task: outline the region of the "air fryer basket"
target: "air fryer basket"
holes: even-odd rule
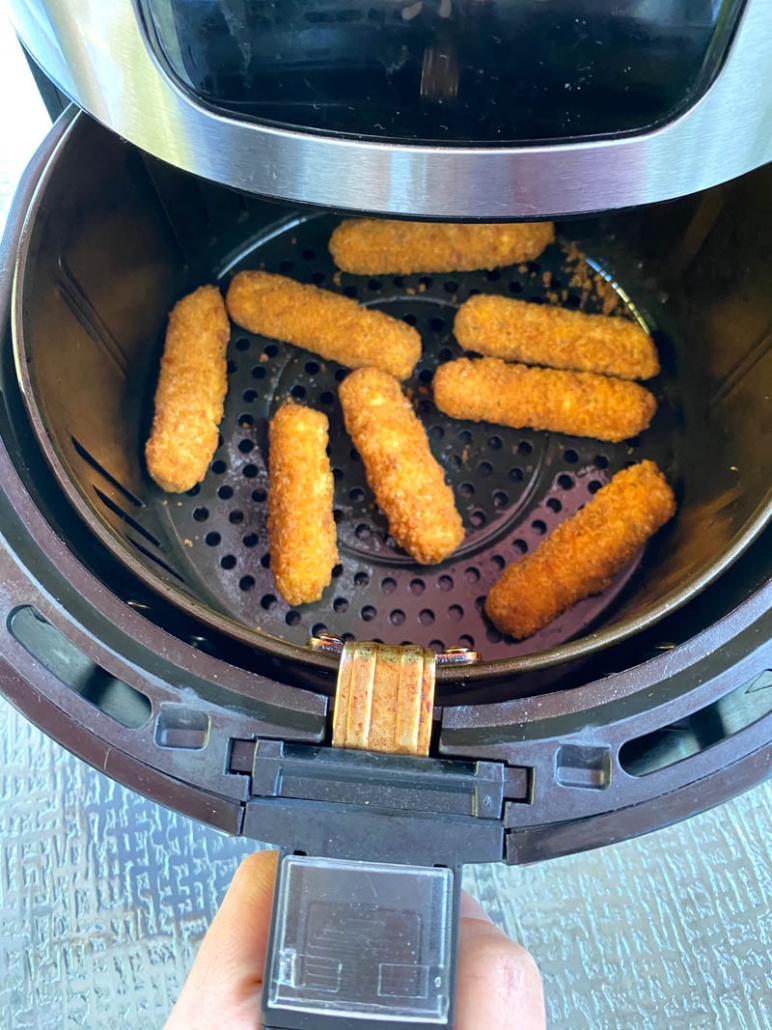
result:
[[[313,210],[297,211],[235,193],[150,160],[81,117],[70,128],[68,146],[32,206],[16,272],[14,335],[17,368],[33,426],[56,475],[83,518],[132,572],[195,618],[277,656],[312,662],[322,660],[302,647],[309,635],[323,629],[343,636],[444,647],[460,644],[478,648],[485,660],[470,676],[536,668],[598,649],[655,622],[717,576],[764,527],[772,496],[772,360],[765,331],[772,315],[772,299],[763,276],[768,256],[757,226],[770,215],[769,171],[696,197],[643,210],[559,224],[560,240],[575,243],[613,288],[590,288],[573,251],[552,247],[534,264],[489,273],[371,278],[336,274],[325,245],[337,216]],[[344,431],[335,388],[346,371],[316,356],[234,329],[229,350],[229,390],[219,447],[204,484],[185,495],[164,495],[149,481],[142,460],[167,312],[178,297],[201,282],[221,282],[241,267],[261,267],[336,289],[417,325],[425,350],[409,388],[459,500],[468,535],[458,554],[439,568],[421,568],[396,549],[364,480],[362,466]],[[653,427],[638,439],[620,445],[448,420],[432,406],[430,383],[435,363],[460,353],[451,332],[454,308],[475,290],[598,309],[611,301],[654,331],[664,371],[652,384],[660,405]],[[481,601],[504,565],[526,552],[621,467],[645,457],[655,458],[677,490],[679,516],[603,594],[580,604],[533,639],[516,645],[485,622]],[[270,574],[265,522],[268,415],[289,395],[329,413],[341,563],[321,603],[291,610],[278,596]]]

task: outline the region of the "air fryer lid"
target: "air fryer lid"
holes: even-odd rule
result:
[[[454,308],[475,289],[598,308],[612,291],[581,290],[587,275],[556,246],[534,265],[484,274],[369,279],[336,274],[325,248],[335,217],[285,209],[202,182],[151,161],[81,116],[74,122],[39,188],[17,259],[14,328],[16,360],[30,417],[53,470],[81,516],[131,572],[193,617],[275,656],[325,666],[332,661],[301,646],[318,631],[431,646],[474,645],[486,660],[464,678],[537,668],[598,649],[652,624],[718,575],[758,533],[769,515],[772,423],[766,401],[772,369],[768,353],[754,351],[756,327],[768,322],[772,302],[748,269],[752,222],[714,197],[561,226],[562,239],[575,240],[614,284],[615,300],[655,332],[665,371],[652,385],[661,406],[653,426],[640,440],[612,447],[591,441],[455,422],[434,411],[429,388],[433,366],[458,352],[450,331]],[[142,459],[167,311],[181,294],[205,280],[225,283],[236,267],[262,267],[334,289],[415,322],[424,339],[424,354],[411,387],[437,456],[454,484],[468,535],[456,558],[434,569],[418,568],[393,546],[342,426],[335,390],[344,370],[306,353],[235,330],[231,341],[229,391],[220,446],[204,484],[184,497],[162,495],[147,478]],[[499,637],[479,610],[484,595],[504,564],[529,550],[618,469],[645,456],[655,458],[678,490],[679,515],[605,594],[582,603],[537,637],[518,645]],[[290,610],[276,594],[270,574],[265,530],[266,418],[287,395],[320,407],[329,414],[342,564],[321,603]],[[704,239],[696,250],[688,227],[701,219]]]

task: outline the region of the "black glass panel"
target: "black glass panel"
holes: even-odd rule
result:
[[[239,116],[287,126],[400,141],[417,140],[445,143],[520,143],[635,132],[665,120],[694,100],[710,84],[725,51],[743,0],[144,0],[156,41],[173,71],[204,102]]]

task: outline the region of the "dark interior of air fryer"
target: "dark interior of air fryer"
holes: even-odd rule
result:
[[[478,649],[484,661],[520,660],[628,621],[630,625],[716,576],[764,524],[772,481],[769,326],[772,300],[766,276],[768,246],[757,228],[771,217],[770,174],[767,169],[701,195],[646,209],[557,222],[558,241],[530,264],[464,274],[366,277],[337,272],[326,246],[341,214],[294,208],[239,194],[148,159],[111,136],[100,136],[101,146],[89,148],[89,160],[52,181],[27,243],[16,327],[16,359],[29,374],[28,402],[45,451],[72,503],[124,564],[157,594],[198,620],[270,654],[281,640],[300,646],[321,630],[348,638],[419,644],[439,651],[458,645]],[[440,566],[420,567],[394,544],[343,424],[337,389],[348,370],[318,356],[234,327],[228,351],[228,392],[218,448],[203,484],[182,495],[163,494],[149,479],[142,460],[168,311],[180,296],[204,282],[227,284],[237,270],[255,267],[337,291],[416,326],[424,353],[406,387],[455,494],[467,534],[459,551]],[[620,444],[451,419],[437,411],[432,400],[432,377],[437,364],[462,354],[451,329],[458,304],[480,291],[638,320],[653,333],[663,372],[648,384],[659,406],[650,430]],[[487,592],[505,565],[531,552],[561,521],[578,510],[615,472],[646,457],[655,460],[677,492],[678,515],[601,594],[580,602],[539,634],[519,643],[500,635],[481,610]],[[279,595],[272,580],[266,526],[268,418],[288,396],[328,414],[340,561],[321,602],[292,609]]]

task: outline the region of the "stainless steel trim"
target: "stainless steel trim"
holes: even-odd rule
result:
[[[499,219],[549,217],[650,203],[698,191],[740,175],[772,159],[772,90],[768,88],[772,63],[772,1],[749,0],[726,61],[715,82],[699,102],[674,121],[648,134],[612,140],[511,149],[401,146],[293,132],[226,118],[202,107],[174,83],[154,57],[133,0],[10,0],[12,21],[29,51],[54,82],[90,114],[141,148],[181,168],[243,190],[288,200],[350,210],[429,217]]]

